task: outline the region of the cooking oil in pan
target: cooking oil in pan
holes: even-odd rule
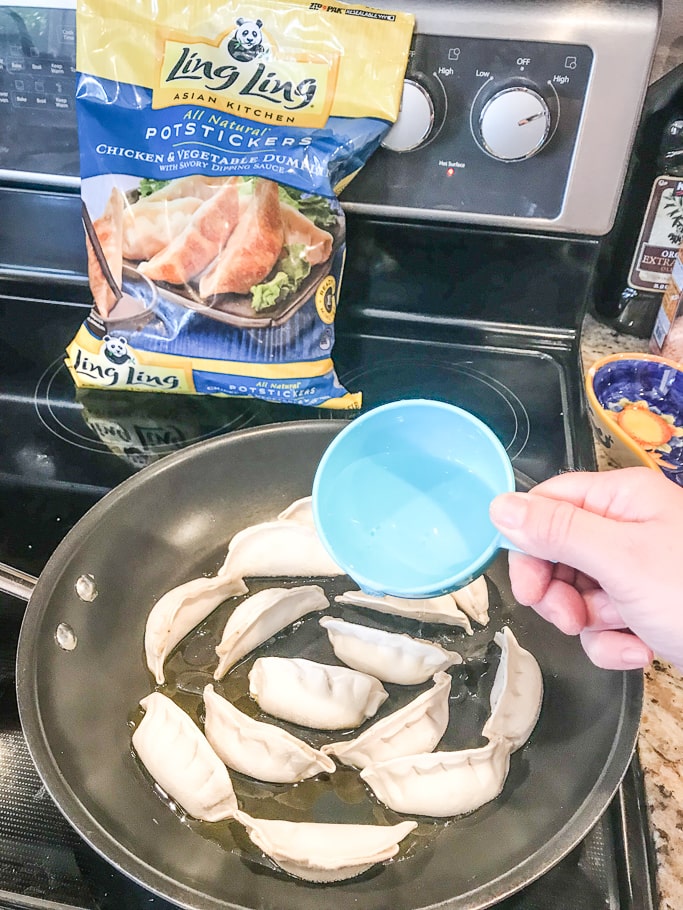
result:
[[[209,683],[241,711],[261,721],[276,723],[315,748],[331,742],[354,738],[366,727],[408,703],[431,685],[431,681],[421,686],[403,686],[383,683],[390,696],[376,715],[360,728],[348,731],[321,731],[302,727],[267,716],[250,696],[248,675],[257,656],[301,657],[327,664],[340,665],[323,630],[319,626],[320,613],[308,615],[265,643],[232,668],[221,681],[214,680],[215,650],[233,606],[224,604],[182,641],[165,666],[166,685],[157,688],[183,708],[201,729],[204,721],[203,688]],[[266,587],[286,587],[311,582],[323,586],[331,606],[327,613],[352,621],[427,638],[462,654],[466,662],[451,669],[451,722],[438,748],[448,750],[471,748],[485,743],[480,733],[489,711],[488,698],[493,675],[489,673],[491,629],[477,629],[471,637],[459,628],[412,621],[334,602],[335,596],[356,587],[346,577],[331,579],[285,579],[249,580],[249,596]],[[300,822],[329,822],[355,824],[393,825],[406,818],[379,803],[354,769],[339,764],[334,772],[292,784],[276,784],[259,781],[229,770],[240,809],[255,817]],[[138,771],[180,821],[188,825],[200,835],[217,843],[225,850],[285,875],[273,862],[252,844],[244,828],[235,821],[205,823],[189,817],[150,777],[130,747]],[[401,842],[399,852],[391,862],[403,860],[430,846],[452,819],[415,817],[419,826]],[[128,720],[132,731],[144,716],[141,708],[134,705]],[[493,608],[496,591],[490,591]]]

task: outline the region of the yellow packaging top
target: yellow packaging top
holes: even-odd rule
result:
[[[152,90],[154,108],[187,102],[187,93],[215,93],[227,95],[239,90],[266,104],[269,96],[287,99],[287,107],[296,114],[296,126],[322,127],[328,116],[378,118],[392,122],[398,117],[402,87],[414,22],[413,15],[344,4],[330,5],[295,1],[262,0],[258,3],[202,0],[78,0],[77,67],[83,73]]]

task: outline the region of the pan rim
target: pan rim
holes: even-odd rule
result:
[[[224,436],[198,442],[168,455],[125,480],[95,503],[58,545],[41,573],[24,615],[17,650],[16,687],[20,721],[30,755],[48,792],[65,818],[89,846],[104,859],[129,878],[161,897],[190,910],[247,910],[244,906],[213,897],[151,866],[117,841],[89,811],[66,783],[45,731],[37,693],[37,667],[31,659],[32,647],[62,562],[74,552],[82,534],[92,528],[113,503],[133,492],[149,478],[159,475],[188,459],[198,450],[220,449],[230,440],[281,433],[285,431],[327,433],[339,432],[349,421],[341,419],[295,421],[236,430]],[[591,830],[607,808],[622,780],[636,747],[644,688],[644,675],[641,670],[623,671],[619,720],[611,750],[601,772],[580,806],[562,828],[540,848],[512,869],[485,884],[436,904],[426,904],[414,910],[484,910],[529,885],[564,858]]]

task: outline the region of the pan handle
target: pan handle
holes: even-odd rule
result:
[[[11,595],[23,600],[28,601],[30,598],[37,582],[37,578],[0,562],[0,591]]]

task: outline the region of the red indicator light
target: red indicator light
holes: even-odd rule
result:
[[[455,171],[456,170],[452,167],[448,167],[446,171],[446,175],[449,177],[452,177]]]

